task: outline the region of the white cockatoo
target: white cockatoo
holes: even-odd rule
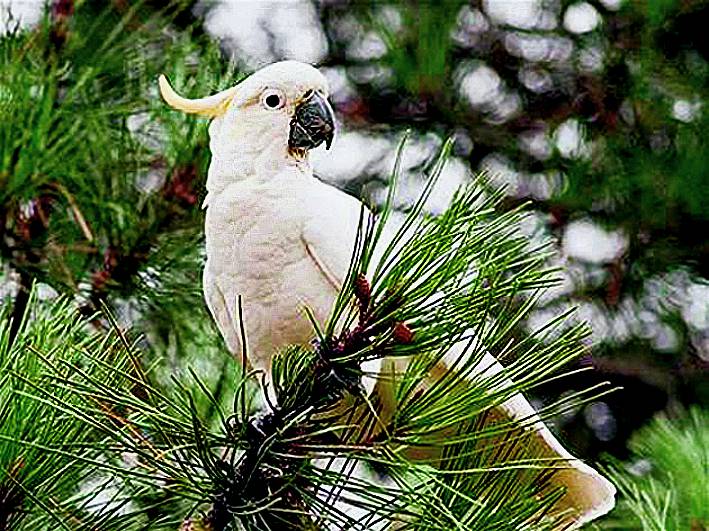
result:
[[[328,101],[328,82],[314,66],[294,61],[283,61],[266,66],[235,86],[202,99],[187,99],[177,94],[163,75],[158,79],[163,98],[173,108],[211,118],[210,135],[211,164],[208,171],[205,226],[207,259],[202,282],[206,301],[230,351],[239,358],[242,352],[238,300],[241,295],[249,365],[269,373],[271,358],[275,352],[290,344],[309,345],[313,337],[312,325],[301,309],[306,304],[319,322],[326,322],[348,270],[362,207],[360,201],[314,177],[307,153],[324,142],[328,148],[333,139],[336,118]],[[525,439],[527,458],[557,459],[563,465],[552,475],[552,482],[567,489],[555,508],[570,515],[564,524],[576,527],[609,511],[614,505],[615,487],[593,469],[571,455],[550,432],[521,393],[503,402],[491,416],[520,422],[531,436]],[[469,380],[502,372],[504,368],[488,353]],[[394,408],[390,390],[377,383],[382,402]]]

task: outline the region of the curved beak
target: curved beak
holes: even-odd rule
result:
[[[290,149],[312,149],[325,142],[326,150],[330,148],[333,139],[335,126],[334,113],[327,99],[314,91],[310,96],[296,107],[295,112],[290,124],[289,145]]]

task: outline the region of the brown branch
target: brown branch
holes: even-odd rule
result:
[[[8,341],[8,350],[11,349],[22,325],[29,301],[33,280],[30,274],[24,270],[20,270],[20,281],[19,288],[13,306],[13,310],[10,317],[11,320]]]

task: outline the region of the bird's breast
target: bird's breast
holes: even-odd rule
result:
[[[205,227],[208,266],[218,274],[227,273],[234,277],[234,281],[239,283],[239,288],[259,291],[261,297],[270,296],[275,289],[284,269],[303,259],[303,253],[298,245],[303,223],[303,207],[298,196],[294,194],[283,196],[275,190],[265,187],[238,193],[232,198],[227,190],[214,205],[208,208]]]
[[[312,327],[302,310],[305,305],[311,308],[320,320],[326,320],[337,293],[313,265],[302,239],[303,228],[312,212],[310,201],[302,191],[286,184],[282,186],[244,187],[235,185],[226,190],[208,207],[205,226],[207,261],[205,268],[205,280],[218,281],[225,298],[233,300],[241,296],[250,351],[257,356],[251,361],[256,366],[267,365],[273,351],[286,345],[307,343],[313,336]]]

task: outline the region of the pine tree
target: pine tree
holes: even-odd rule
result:
[[[583,350],[581,327],[560,335],[542,347],[540,339],[553,333],[555,322],[531,339],[513,344],[509,327],[533,305],[534,297],[517,307],[512,303],[517,294],[538,291],[550,281],[550,272],[539,268],[544,256],[515,234],[519,212],[500,214],[494,209],[502,194],[485,196],[476,186],[462,192],[441,217],[421,217],[424,195],[403,226],[414,225],[415,238],[390,246],[389,261],[370,283],[361,276],[389,209],[362,234],[347,282],[329,323],[317,331],[318,343],[310,350],[294,347],[277,356],[272,371],[276,403],[251,414],[254,397],[246,385],[260,383],[258,375],[231,374],[238,387],[220,401],[211,388],[214,383],[199,377],[188,365],[185,378],[174,377],[174,389],[164,389],[153,381],[137,350],[113,321],[107,331],[89,332],[91,319],[74,319],[68,300],[44,306],[30,297],[31,313],[10,345],[11,321],[4,328],[3,370],[11,414],[4,424],[8,458],[6,481],[17,488],[7,489],[8,515],[32,530],[51,518],[69,527],[138,528],[147,524],[174,529],[185,515],[201,510],[205,516],[191,518],[185,526],[221,530],[237,522],[245,529],[373,528],[380,521],[425,528],[551,528],[555,520],[546,513],[560,492],[545,490],[546,477],[555,463],[524,460],[515,455],[515,445],[524,443],[513,424],[499,423],[480,428],[489,409],[515,393],[539,384]],[[504,349],[518,356],[510,371],[519,376],[513,389],[502,385],[498,374],[481,379],[477,386],[460,388],[453,373],[425,392],[417,389],[432,367],[471,325],[479,327],[479,337],[468,346],[471,367],[486,350]],[[396,387],[399,405],[396,415],[382,427],[359,388],[361,360],[384,356],[414,356],[414,362]],[[443,448],[445,466],[438,468],[405,459],[403,450],[430,443],[439,431],[453,432]],[[33,487],[29,481],[43,478],[41,468],[35,475],[25,454],[25,447],[41,450],[47,467],[71,470],[65,492],[55,483]],[[34,409],[52,431],[56,421],[66,428],[52,441],[23,428],[22,411]],[[500,447],[485,446],[485,439],[508,431],[512,439]],[[25,493],[36,499],[35,512],[24,514]],[[446,158],[443,152],[430,181],[432,185]],[[356,398],[344,411],[340,402],[347,395]],[[374,481],[374,474],[386,474],[390,483]],[[448,296],[431,302],[431,295],[440,290]],[[479,266],[475,275],[467,275],[472,260]],[[213,411],[212,421],[200,403]]]
[[[393,221],[391,197],[373,219],[364,219],[348,279],[328,323],[313,323],[316,341],[311,348],[293,347],[278,354],[271,369],[276,403],[269,404],[258,373],[249,374],[226,351],[201,301],[201,200],[207,157],[205,123],[165,112],[156,96],[156,75],[169,64],[177,85],[217,89],[233,84],[240,73],[225,63],[216,47],[193,30],[178,35],[170,24],[179,11],[157,12],[146,4],[98,9],[93,3],[58,2],[35,29],[14,31],[0,40],[4,64],[0,84],[0,231],[0,248],[6,279],[18,285],[4,304],[0,332],[0,530],[43,529],[377,529],[393,523],[404,529],[551,529],[559,516],[548,511],[561,492],[546,487],[555,463],[522,460],[514,450],[525,441],[510,423],[486,423],[490,410],[513,395],[558,377],[564,365],[584,352],[585,326],[560,329],[570,316],[564,314],[530,336],[520,336],[515,326],[532,309],[543,289],[554,283],[554,272],[545,266],[546,248],[531,249],[519,230],[524,208],[501,209],[503,194],[482,177],[458,193],[447,210],[437,217],[423,214],[423,206],[450,153],[449,142],[426,172],[428,187],[405,217],[402,230],[372,279],[363,276],[385,224]],[[499,375],[483,378],[474,386],[459,386],[451,373],[422,393],[418,385],[433,365],[471,327],[477,332],[467,347],[467,369],[487,351],[506,361],[514,386],[503,386]],[[396,384],[397,411],[392,419],[378,419],[360,386],[360,361],[383,356],[412,357],[408,371]],[[440,444],[444,464],[437,467],[407,459],[405,451],[432,444]],[[541,412],[544,417],[608,391],[604,388],[585,391]],[[485,444],[486,439],[508,433],[510,440],[497,448]],[[431,434],[450,433],[443,443]]]

